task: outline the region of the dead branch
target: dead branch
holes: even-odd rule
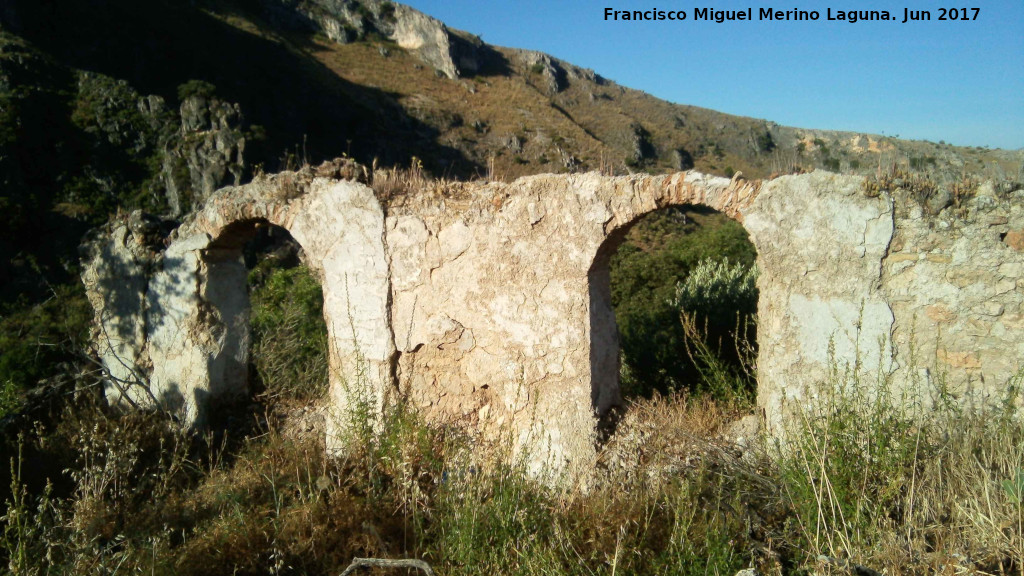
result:
[[[434,576],[432,569],[426,562],[416,559],[388,559],[366,558],[354,558],[351,564],[342,572],[341,576],[347,576],[358,568],[363,567],[374,568],[372,567],[417,569],[421,570],[428,576]]]

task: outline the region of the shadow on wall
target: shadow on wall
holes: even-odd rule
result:
[[[225,226],[212,242],[203,233],[174,242],[160,258],[133,239],[127,225],[116,226],[113,237],[89,244],[93,253],[85,257],[94,295],[101,301],[101,355],[109,373],[107,395],[112,403],[148,405],[156,404],[172,412],[180,412],[188,421],[204,427],[214,415],[210,405],[225,406],[237,403],[264,389],[257,377],[255,390],[249,375],[259,373],[250,364],[251,333],[250,270],[259,266],[254,276],[265,282],[278,270],[297,266],[304,257],[302,248],[287,230],[258,218],[237,221]],[[307,282],[300,286],[289,284],[287,276],[272,287],[278,300],[293,301],[292,289],[301,290],[304,298],[317,304],[291,308],[284,314],[273,314],[273,307],[281,301],[262,302],[263,323],[278,327],[272,337],[287,340],[292,347],[273,346],[282,357],[310,346],[305,340],[311,333],[323,340],[321,348],[326,349],[326,326],[323,319],[322,292],[318,281],[306,274]],[[148,377],[143,372],[146,358],[162,358]],[[316,325],[322,329],[291,334],[287,329]],[[326,353],[318,349],[323,372],[326,380]],[[292,359],[285,357],[277,360],[286,363]]]
[[[274,248],[275,244],[268,239],[277,238],[287,244],[295,247],[295,260],[302,259],[302,249],[287,230],[262,219],[248,219],[230,223],[202,254],[205,272],[201,298],[210,308],[211,312],[208,329],[213,337],[220,342],[220,347],[207,357],[208,390],[196,390],[198,402],[200,393],[205,394],[202,400],[214,400],[219,403],[230,403],[249,396],[252,391],[250,379],[250,360],[252,337],[249,270],[265,257],[265,252]],[[207,419],[199,418],[198,423],[206,423]]]
[[[612,257],[625,236],[629,228],[620,228],[612,233],[602,244],[588,273],[590,338],[591,400],[601,431],[614,429],[615,410],[622,407],[623,399],[620,383],[620,337],[612,300],[610,266]]]
[[[207,357],[209,379],[208,400],[221,405],[237,404],[242,397],[257,396],[269,401],[307,404],[321,398],[326,391],[328,378],[328,332],[325,316],[323,287],[314,270],[307,265],[305,251],[288,230],[261,219],[248,219],[228,225],[204,254],[206,273],[202,297],[210,306],[218,322],[209,329],[221,344],[216,353]]]

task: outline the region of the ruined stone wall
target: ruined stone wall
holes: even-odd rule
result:
[[[904,190],[870,199],[862,193],[859,178],[843,178],[820,172],[805,176],[787,177],[767,183],[744,223],[757,246],[762,273],[759,309],[759,404],[764,407],[770,429],[780,431],[787,404],[798,408],[808,394],[835,383],[829,379],[829,369],[857,368],[863,381],[874,384],[881,378],[889,379],[896,393],[927,406],[946,393],[963,405],[979,407],[1008,399],[1013,378],[1019,379],[1024,365],[1023,246],[1013,240],[1024,225],[1024,193],[1018,191],[998,198],[991,187],[981,186],[976,195],[931,215]]]
[[[382,391],[391,387],[394,346],[390,328],[388,259],[384,249],[383,210],[370,189],[352,180],[336,179],[336,173],[327,171],[331,178],[309,173],[286,173],[241,187],[223,189],[169,237],[167,247],[149,245],[131,230],[131,222],[114,223],[111,231],[90,243],[82,278],[96,313],[94,336],[96,351],[112,376],[107,399],[118,402],[143,402],[150,396],[172,409],[180,409],[188,421],[202,422],[210,402],[246,392],[249,328],[247,278],[240,250],[256,225],[271,224],[285,228],[302,247],[307,264],[318,275],[324,291],[324,312],[330,346],[329,363],[333,404],[343,407],[347,400],[346,390],[356,374],[373,395],[359,398],[377,405],[383,403]]]
[[[594,451],[597,418],[621,402],[618,384],[618,336],[611,307],[608,261],[629,226],[646,213],[671,204],[705,203],[734,214],[755,196],[754,185],[692,173],[669,177],[608,179],[594,174],[571,176],[536,176],[511,183],[460,187],[447,197],[417,196],[404,205],[393,207],[387,219],[387,244],[392,260],[392,316],[399,358],[398,382],[429,415],[460,419],[486,432],[512,437],[518,444],[529,446],[537,459],[562,466],[567,459]]]
[[[881,290],[895,317],[893,341],[898,354],[901,381],[924,387],[930,401],[940,386],[965,402],[976,404],[1005,400],[1009,378],[1021,375],[1024,357],[1024,191],[1018,191],[1005,198],[998,198],[990,186],[982,186],[976,196],[959,207],[951,206],[936,216],[924,213],[919,205],[897,196],[896,231],[888,253],[882,261]]]
[[[512,183],[439,184],[380,202],[364,184],[311,172],[282,174],[218,192],[204,208],[181,226],[166,249],[145,259],[124,225],[96,243],[84,278],[97,311],[97,347],[112,374],[143,373],[159,398],[173,388],[195,416],[208,396],[243,391],[248,332],[244,274],[237,256],[247,223],[267,221],[290,230],[323,283],[331,352],[331,404],[336,419],[356,399],[370,399],[378,406],[388,394],[406,395],[430,418],[463,423],[490,437],[506,437],[531,450],[534,460],[563,466],[592,460],[599,417],[621,401],[618,385],[618,335],[611,306],[608,263],[628,229],[643,215],[669,205],[704,204],[741,221],[759,253],[758,400],[770,431],[780,431],[786,409],[828,383],[830,368],[849,365],[871,377],[881,373],[925,397],[940,376],[954,393],[980,398],[1000,394],[1024,360],[1022,312],[1021,191],[999,199],[990,190],[932,217],[899,194],[865,195],[861,178],[818,172],[760,183],[712,177],[693,172],[664,176],[605,177],[595,174],[527,177]],[[113,289],[123,270],[130,270],[127,294]]]
[[[827,380],[830,366],[854,364],[862,354],[861,369],[866,374],[876,374],[880,364],[886,369],[891,368],[890,336],[894,317],[881,291],[881,262],[887,253],[894,229],[892,203],[889,199],[866,197],[861,191],[861,179],[817,172],[809,175],[783,177],[767,183],[752,207],[747,212],[744,223],[757,250],[759,267],[758,342],[759,404],[764,407],[770,428],[777,429],[781,423],[782,407],[788,402],[801,402],[807,388]],[[880,356],[879,345],[886,347]]]

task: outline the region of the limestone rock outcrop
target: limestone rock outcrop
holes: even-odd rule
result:
[[[200,205],[218,189],[230,185],[239,185],[246,171],[245,154],[246,139],[243,127],[244,120],[238,104],[229,103],[208,95],[196,94],[185,98],[180,105],[180,130],[166,145],[162,174],[172,215],[179,216],[194,206]]]
[[[85,131],[95,134],[112,147],[104,152],[112,157],[122,153],[139,165],[156,161],[160,171],[144,186],[149,194],[165,196],[169,216],[178,217],[204,202],[214,191],[225,186],[240,184],[246,172],[245,148],[247,139],[245,121],[238,104],[227,102],[215,96],[214,86],[199,82],[193,83],[195,92],[184,97],[176,113],[159,95],[140,95],[126,82],[90,72],[77,73],[77,107],[73,118]],[[117,173],[95,174],[91,176],[103,188],[114,190],[118,182]],[[153,197],[150,202],[158,205],[161,199]]]
[[[280,18],[298,19],[304,24],[320,31],[335,42],[347,43],[365,38],[368,34],[377,33],[416,55],[425,63],[452,79],[476,73],[482,66],[483,43],[475,36],[449,29],[440,21],[406,5],[385,0],[267,0],[268,7]]]
[[[568,85],[568,75],[562,63],[546,54],[536,51],[519,50],[515,52],[519,59],[521,66],[528,72],[532,74],[539,74],[544,80],[549,95],[553,95],[565,89]]]

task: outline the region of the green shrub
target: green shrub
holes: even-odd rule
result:
[[[755,146],[759,152],[768,153],[772,151],[777,147],[770,132],[766,130],[756,135],[755,140]]]
[[[7,379],[0,387],[0,418],[12,413],[17,412],[21,405],[21,390],[15,384],[13,380]]]
[[[726,257],[722,262],[702,260],[676,288],[676,296],[672,303],[679,316],[684,335],[685,356],[696,371],[697,377],[690,387],[691,391],[708,393],[721,401],[739,400],[744,404],[753,403],[756,386],[753,371],[756,355],[755,329],[756,325],[757,290],[756,286],[757,268],[738,263],[732,266]]]
[[[758,293],[756,285],[758,270],[756,266],[740,263],[730,264],[727,255],[719,263],[712,259],[703,259],[689,272],[684,281],[677,283],[675,296],[672,303],[674,308],[705,318],[712,318],[718,323],[734,321],[736,311],[748,316],[756,312]]]
[[[368,7],[357,0],[352,1],[352,7],[358,16],[365,21],[372,21],[373,17],[373,13]]]
[[[200,80],[192,79],[178,86],[177,93],[179,101],[183,102],[188,99],[195,96],[205,98],[213,97],[216,93],[216,87],[212,84],[208,82]]]
[[[621,384],[625,395],[649,395],[654,392],[665,393],[680,389],[698,389],[700,374],[686,353],[686,335],[680,321],[680,309],[675,304],[676,288],[702,261],[726,259],[748,267],[753,265],[756,252],[740,224],[719,213],[669,209],[654,213],[635,226],[611,260],[612,299],[619,330],[624,369]],[[736,332],[738,320],[745,322],[756,310],[756,296],[735,304],[745,308],[732,308],[733,302],[719,306],[707,303],[705,312],[715,309],[715,313],[698,319],[699,324],[706,327],[715,350],[734,350],[733,339],[727,336]]]
[[[386,22],[395,23],[396,21],[396,7],[393,2],[386,1],[381,3],[380,8],[380,18]]]
[[[327,330],[323,318],[323,296],[320,284],[308,268],[302,265],[288,269],[274,269],[267,266],[255,268],[250,274],[252,311],[251,316],[252,337],[251,358],[266,394],[271,397],[307,401],[321,397],[326,392],[328,364],[327,357]]]
[[[35,386],[42,379],[61,372],[67,368],[64,364],[75,359],[84,347],[92,314],[91,308],[85,297],[81,283],[55,287],[51,298],[37,305],[25,307],[16,307],[7,315],[0,320],[0,382],[11,383],[15,388],[26,389]]]

